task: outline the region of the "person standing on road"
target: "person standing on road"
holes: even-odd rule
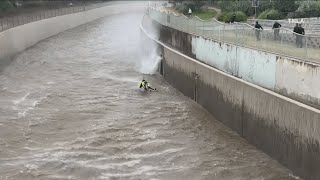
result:
[[[296,36],[296,46],[299,47],[299,43],[301,35],[300,37],[299,32],[299,27],[297,22],[296,25],[297,26],[295,26],[293,31],[295,36]]]
[[[273,26],[272,29],[274,29],[274,40],[280,40],[281,38],[279,34],[281,26],[281,24],[280,24],[276,21]]]
[[[190,7],[188,11],[189,17],[191,17],[192,13],[192,11]]]
[[[259,41],[261,40],[261,35],[260,34],[263,29],[262,26],[257,22],[259,21],[256,21],[255,28],[255,34],[258,42]]]

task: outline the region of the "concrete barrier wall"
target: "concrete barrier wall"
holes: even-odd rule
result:
[[[313,108],[248,82],[216,69],[208,65],[190,57],[168,46],[164,42],[157,41],[163,49],[164,58],[162,64],[164,78],[173,86],[189,97],[195,100],[215,116],[219,120],[234,130],[251,143],[265,152],[293,171],[295,174],[307,179],[320,179],[320,172],[317,167],[320,167],[320,149],[319,145],[320,141],[320,110]]]
[[[221,70],[242,78],[250,82],[272,89],[274,89],[275,85],[276,55],[271,54],[258,51],[252,51],[251,49],[243,48],[223,43],[219,43],[200,37],[192,37],[192,53],[195,54],[196,59],[200,60]]]
[[[42,40],[64,31],[71,29],[75,27],[98,19],[106,16],[133,11],[141,11],[145,8],[144,3],[130,3],[130,5],[126,4],[117,4],[106,6],[99,8],[77,13],[60,16],[55,17],[34,22],[23,25],[4,31],[0,33],[0,59],[1,61],[33,45]]]
[[[187,55],[237,77],[241,78],[247,81],[274,91],[281,94],[308,104],[318,108],[320,108],[320,82],[320,69],[320,65],[308,62],[303,62],[299,60],[266,52],[259,50],[242,47],[190,34],[173,29],[165,26],[161,26],[160,31],[160,38],[162,41]]]
[[[307,179],[320,179],[320,174],[318,168],[320,165],[320,150],[319,146],[320,136],[320,114],[319,110],[309,107],[276,94],[238,79],[200,63],[178,54],[165,46],[164,51],[164,78],[187,96],[194,99],[211,113],[219,120],[234,130],[250,142],[271,156],[290,169],[297,175],[301,176]]]
[[[312,104],[316,104],[319,109],[320,105],[320,68],[318,64],[305,63],[300,61],[295,61],[289,58],[283,57],[278,57],[277,61],[276,72],[276,85],[275,89],[279,92],[293,97],[298,97],[301,101],[305,100]]]

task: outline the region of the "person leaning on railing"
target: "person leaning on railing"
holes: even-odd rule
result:
[[[259,21],[256,21],[255,28],[255,34],[258,42],[259,41],[261,40],[261,38],[260,34],[263,29],[262,26],[257,22]]]
[[[302,48],[302,43],[303,45],[302,41],[302,38],[305,33],[304,28],[302,28],[302,25],[297,23],[296,22],[296,26],[295,26],[293,31],[296,36],[296,45],[298,48]]]
[[[279,34],[281,26],[281,24],[280,24],[276,21],[273,25],[272,29],[274,29],[274,40],[280,40],[281,38]]]

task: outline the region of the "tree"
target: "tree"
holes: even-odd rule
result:
[[[272,0],[273,6],[273,8],[285,14],[287,14],[287,13],[296,11],[299,6],[296,2],[295,0]]]
[[[9,0],[0,0],[0,12],[2,12],[6,11],[14,6],[12,4]]]

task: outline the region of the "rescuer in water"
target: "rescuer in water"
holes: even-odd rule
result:
[[[143,79],[141,83],[140,84],[140,88],[144,88],[146,90],[152,91],[156,91],[156,88],[152,88],[147,81]]]

